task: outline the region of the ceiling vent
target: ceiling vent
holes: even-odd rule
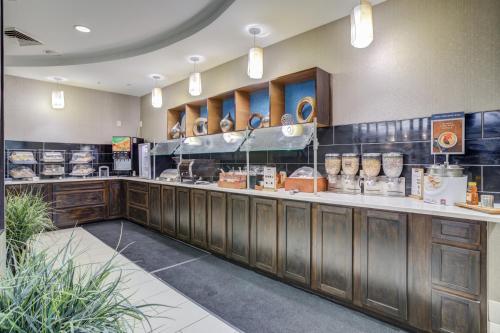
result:
[[[26,34],[14,27],[7,27],[9,28],[5,28],[4,33],[7,37],[17,40],[17,41],[20,47],[25,46],[42,45],[42,43],[41,42]]]

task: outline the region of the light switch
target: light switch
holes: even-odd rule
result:
[[[117,120],[116,122],[116,126],[119,127],[123,126],[122,125],[122,124],[121,120]]]

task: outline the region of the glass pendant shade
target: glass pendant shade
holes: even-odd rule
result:
[[[162,106],[162,92],[161,88],[157,87],[152,90],[152,106],[155,108],[161,108]]]
[[[247,73],[250,78],[255,79],[261,79],[263,75],[263,49],[259,47],[254,47],[249,50],[248,59],[248,68]]]
[[[360,4],[353,9],[350,17],[351,19],[351,43],[353,47],[360,48],[365,48],[370,45],[373,40],[373,26],[372,7],[370,3],[365,0],[361,0]]]
[[[62,90],[55,90],[53,91],[52,92],[52,108],[55,109],[63,109],[65,105],[64,96],[64,91]]]
[[[190,74],[189,81],[189,94],[192,96],[197,96],[201,95],[202,91],[201,73],[199,72],[194,72]]]

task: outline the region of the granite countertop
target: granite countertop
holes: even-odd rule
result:
[[[282,189],[277,191],[263,191],[243,189],[230,189],[218,187],[215,183],[207,185],[200,185],[176,182],[168,182],[156,180],[145,179],[137,177],[121,177],[115,176],[105,178],[95,177],[81,178],[45,179],[34,181],[6,181],[4,185],[70,182],[121,179],[149,183],[160,184],[207,190],[272,198],[314,202],[318,203],[385,210],[390,211],[422,214],[445,217],[500,223],[500,215],[492,215],[471,210],[454,206],[445,206],[426,203],[422,201],[407,197],[386,197],[346,194],[327,192],[320,192],[316,195],[309,193],[299,193],[291,194]]]

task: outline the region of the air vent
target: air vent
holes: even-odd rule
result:
[[[41,42],[13,27],[8,27],[10,28],[5,28],[4,32],[5,36],[9,37],[10,38],[16,39],[20,47],[21,46],[25,46],[42,45],[42,43]]]

